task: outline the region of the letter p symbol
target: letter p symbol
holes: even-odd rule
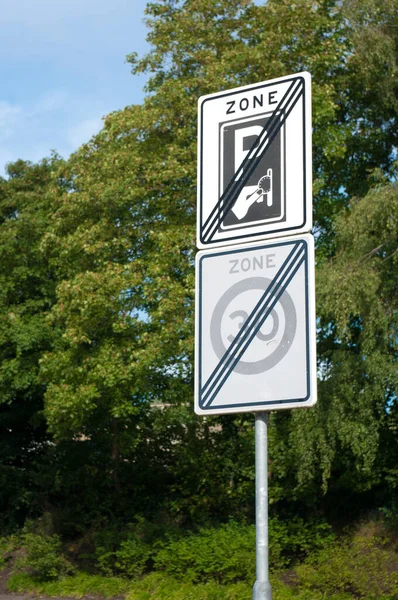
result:
[[[243,161],[249,153],[252,147],[258,144],[258,138],[263,131],[263,128],[259,125],[253,125],[248,127],[236,129],[234,133],[235,133],[234,147],[235,151],[235,172],[236,174],[235,179],[236,181],[240,179],[243,172],[240,168]],[[251,159],[254,156],[250,156]],[[254,155],[253,151],[252,155]]]

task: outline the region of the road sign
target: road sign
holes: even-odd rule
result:
[[[307,234],[299,237],[290,237],[249,245],[198,252],[196,268],[196,346],[195,411],[199,414],[217,414],[312,406],[316,401],[315,307],[314,296],[314,245],[312,235]]]
[[[199,248],[207,248],[239,242],[251,242],[260,239],[310,231],[312,226],[311,123],[311,76],[306,72],[204,96],[199,99],[198,182],[198,203],[197,244]]]

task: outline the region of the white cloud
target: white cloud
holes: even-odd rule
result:
[[[31,106],[17,106],[0,99],[0,176],[4,175],[4,168],[6,163],[15,161],[20,158],[34,162],[50,155],[51,150],[55,150],[62,156],[66,158],[80,146],[101,130],[103,123],[102,118],[107,112],[100,102],[93,102],[92,98],[81,96],[73,96],[62,90],[49,90],[31,102]]]
[[[67,139],[71,146],[76,149],[84,143],[90,140],[90,138],[101,130],[103,126],[103,120],[100,118],[90,118],[82,121],[69,129],[67,133]]]

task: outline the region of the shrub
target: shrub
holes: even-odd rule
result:
[[[196,582],[204,582],[212,580],[221,583],[230,583],[238,581],[253,581],[255,569],[255,527],[239,525],[235,523],[230,523],[216,528],[203,529],[197,534],[190,535],[184,538],[171,540],[158,551],[154,559],[155,569],[164,571],[169,576],[181,580]]]
[[[96,563],[102,573],[107,576],[120,575],[134,578],[142,576],[153,564],[153,558],[158,548],[163,546],[165,542],[172,536],[178,536],[178,530],[176,526],[166,525],[162,523],[154,523],[140,516],[136,516],[134,522],[123,525],[107,527],[95,532],[93,539]]]
[[[232,523],[215,528],[202,529],[198,534],[192,534],[184,538],[171,540],[158,551],[154,558],[155,569],[162,570],[175,579],[189,579],[194,582],[216,581],[225,584],[238,581],[254,581],[255,565],[255,526]],[[271,569],[275,571],[289,566],[293,561],[306,556],[309,551],[327,546],[334,538],[328,525],[323,523],[307,524],[298,519],[288,522],[284,522],[270,518],[269,548]]]
[[[272,593],[274,600],[354,600],[351,594],[326,595],[321,591],[317,590],[301,589],[293,586],[287,585],[274,576],[271,576]]]
[[[269,519],[269,530],[270,568],[275,571],[289,567],[300,560],[302,560],[311,552],[326,548],[334,541],[335,537],[327,523],[320,521],[308,522],[298,518],[286,521],[282,521],[276,518]]]
[[[134,578],[142,576],[148,563],[152,556],[152,549],[150,545],[136,538],[131,538],[121,543],[120,549],[115,554],[115,566],[118,573],[127,575],[129,577]]]
[[[107,576],[122,575],[133,579],[142,576],[152,567],[165,573],[175,579],[200,583],[214,581],[224,584],[240,581],[253,581],[255,566],[255,527],[234,522],[214,528],[203,528],[198,532],[183,536],[180,531],[169,531],[139,519],[136,523],[126,526],[123,531],[112,529],[106,529],[96,533],[94,539],[96,561],[102,573]],[[282,522],[275,518],[270,518],[270,565],[273,571],[284,569],[305,556],[311,551],[325,547],[334,539],[327,524],[321,523],[306,523],[298,519]]]
[[[74,570],[73,565],[62,555],[62,546],[60,538],[56,535],[50,536],[43,536],[32,533],[27,533],[22,536],[22,544],[26,554],[17,561],[16,565],[17,569],[30,571],[33,576],[39,580],[47,581],[54,580],[66,575],[71,574]]]
[[[374,599],[398,594],[398,556],[393,552],[387,550],[380,539],[373,537],[371,538],[357,538],[351,542],[347,541],[334,544],[331,548],[319,552],[304,564],[297,567],[296,572],[298,577],[299,587],[314,590],[319,590],[326,594],[349,593],[358,598]]]
[[[11,554],[18,544],[17,537],[15,536],[11,536],[7,537],[0,537],[0,569],[4,568],[11,557]]]
[[[117,574],[135,578],[141,576],[145,571],[148,564],[151,564],[155,546],[161,544],[161,540],[164,535],[164,528],[143,520],[142,518],[137,518],[135,523],[132,523],[124,527],[122,531],[109,528],[96,533],[94,537],[95,553],[97,565],[102,573],[109,576]]]

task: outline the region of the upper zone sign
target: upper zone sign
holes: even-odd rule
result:
[[[308,72],[293,75],[201,97],[199,103],[197,246],[202,248],[218,246],[310,231],[312,227],[311,120],[311,78]]]

